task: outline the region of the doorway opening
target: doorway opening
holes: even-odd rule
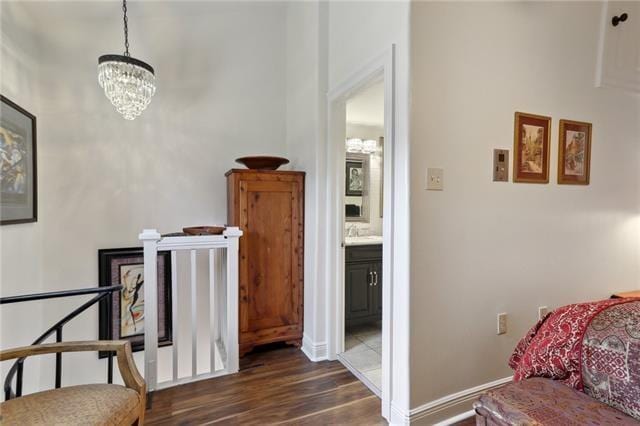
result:
[[[343,147],[345,162],[344,180],[341,187],[344,197],[344,236],[342,245],[344,249],[344,342],[343,351],[337,355],[340,361],[377,395],[381,397],[382,379],[382,352],[383,274],[384,153],[385,125],[384,79],[378,78],[345,99],[345,142]]]
[[[340,84],[330,90],[327,97],[328,111],[326,180],[327,186],[326,223],[327,227],[325,252],[328,283],[326,296],[327,358],[333,360],[338,359],[381,398],[381,415],[389,421],[392,413],[391,402],[394,396],[402,400],[406,382],[405,370],[396,363],[406,355],[403,339],[407,328],[403,313],[396,308],[396,294],[404,297],[405,286],[395,289],[396,275],[402,276],[403,272],[394,266],[398,247],[402,250],[405,246],[397,246],[397,234],[405,231],[396,221],[396,213],[405,213],[404,200],[394,201],[399,196],[395,189],[397,177],[404,182],[404,175],[398,173],[395,162],[405,153],[396,146],[395,71],[395,45],[391,47]],[[362,185],[363,194],[368,191],[369,197],[364,197],[358,202],[357,195],[347,195],[347,167],[357,170],[360,163],[347,165],[347,139],[362,139],[347,132],[347,106],[380,84],[383,88],[383,137],[377,141],[380,169],[380,194],[377,214],[372,211],[371,187],[365,191],[366,181]],[[379,258],[379,264],[360,271],[366,286],[377,289],[366,292],[365,297],[378,299],[366,309],[367,315],[376,316],[372,306],[381,307],[381,322],[377,321],[373,326],[382,325],[379,346],[373,329],[366,331],[362,329],[347,333],[347,322],[353,327],[365,325],[354,323],[357,302],[351,303],[348,322],[346,312],[346,288],[345,284],[347,260],[354,264],[362,252],[347,250],[346,241],[350,230],[352,239],[371,239],[359,247],[374,246],[371,251],[381,250],[382,256],[377,253],[365,253],[362,262],[371,260],[373,266]],[[357,369],[345,354],[345,349],[356,343],[352,337],[347,341],[347,334],[353,335],[369,349],[380,351],[380,367]],[[354,234],[353,221],[347,221],[347,207],[353,216],[363,218],[368,212],[370,221],[373,215],[382,213],[382,223],[381,242],[379,235]],[[359,187],[358,176],[361,172],[356,172],[352,178],[354,189]],[[364,140],[376,140],[363,134],[362,148],[366,151]],[[351,141],[351,147],[358,147],[360,143]],[[348,154],[364,154],[362,150]],[[363,374],[368,369],[370,378]],[[367,317],[367,327],[372,325]],[[372,380],[379,373],[379,380]],[[367,142],[367,148],[374,145]],[[371,152],[368,159],[371,166]]]

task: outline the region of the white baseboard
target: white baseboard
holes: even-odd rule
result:
[[[407,425],[415,423],[428,425],[450,425],[456,422],[473,416],[473,410],[470,410],[470,404],[482,394],[487,391],[498,387],[511,381],[513,377],[508,377],[497,380],[457,392],[427,403],[415,408],[409,410],[408,412],[392,405],[391,410],[391,418],[390,423],[394,425]]]
[[[437,423],[433,426],[450,426],[455,424],[459,422],[470,418],[475,416],[475,410],[470,410],[468,411],[460,414],[449,418],[443,421]]]
[[[316,362],[320,361],[327,360],[327,346],[326,342],[315,343],[304,333],[302,344],[302,351],[311,361]]]

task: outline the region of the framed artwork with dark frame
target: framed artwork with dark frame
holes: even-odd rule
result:
[[[560,120],[559,129],[559,145],[558,168],[558,184],[589,185],[590,179],[591,144],[592,124],[590,123],[567,120]]]
[[[99,311],[99,340],[130,340],[133,351],[140,351],[144,349],[144,269],[143,248],[134,248],[102,249],[98,251],[99,263],[99,286],[123,285],[122,291],[112,294],[111,307],[111,313],[108,312],[109,304],[106,300],[100,302]],[[172,344],[171,278],[171,260],[169,251],[159,251],[157,265],[158,277],[158,346],[167,346]],[[107,356],[107,352],[101,352],[98,357],[103,358]]]
[[[37,152],[36,117],[5,97],[0,94],[0,225],[37,222]]]
[[[363,195],[365,180],[365,172],[362,160],[347,159],[346,164],[345,179],[346,177],[345,188],[346,188],[345,195],[348,196],[361,196]]]
[[[519,112],[515,112],[514,137],[514,150],[513,181],[523,183],[549,183],[549,178],[551,117],[530,114]]]

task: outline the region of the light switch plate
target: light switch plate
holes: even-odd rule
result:
[[[434,190],[443,191],[443,169],[439,168],[427,168],[426,185],[426,190]]]
[[[500,313],[499,315],[498,313],[497,329],[497,333],[498,335],[502,335],[507,333],[507,313]]]
[[[509,164],[509,151],[505,149],[494,149],[493,154],[493,182],[508,182]]]

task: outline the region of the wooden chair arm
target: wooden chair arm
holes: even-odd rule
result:
[[[116,341],[76,341],[45,344],[21,347],[0,351],[0,362],[13,359],[46,354],[70,352],[105,351],[116,352],[119,370],[125,384],[129,388],[134,390],[144,397],[146,394],[146,385],[135,364],[132,355],[130,342],[123,340]]]

